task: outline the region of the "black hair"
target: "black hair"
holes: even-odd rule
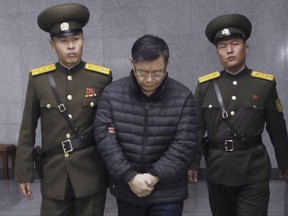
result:
[[[167,44],[162,38],[152,35],[146,34],[140,38],[136,40],[136,41],[133,45],[131,50],[132,58],[133,62],[136,63],[140,61],[153,61],[157,59],[162,55],[164,59],[164,62],[166,65],[169,59],[169,49]]]
[[[214,42],[214,43],[217,48],[218,43],[221,42],[228,40],[237,38],[238,40],[238,38],[242,40],[244,43],[245,44],[246,44],[246,40],[244,36],[240,34],[235,34],[228,36],[221,38],[220,38]]]

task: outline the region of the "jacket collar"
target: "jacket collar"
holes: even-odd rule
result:
[[[169,78],[168,77],[168,72],[166,72],[166,75],[162,83],[158,88],[155,93],[154,93],[150,96],[149,97],[144,94],[141,89],[141,88],[138,83],[136,79],[134,74],[134,70],[132,69],[130,73],[130,86],[133,94],[134,92],[138,98],[139,97],[142,99],[151,101],[158,100],[165,92],[167,88]]]

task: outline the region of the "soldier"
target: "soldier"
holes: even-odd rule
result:
[[[112,81],[112,75],[110,69],[102,66],[84,62],[82,58],[83,45],[84,41],[82,29],[88,22],[90,14],[85,6],[78,4],[65,4],[51,7],[43,11],[38,17],[38,24],[41,29],[50,33],[51,39],[50,44],[58,57],[58,62],[34,69],[30,72],[22,123],[20,131],[17,151],[15,176],[20,183],[20,189],[23,195],[29,200],[33,199],[31,183],[33,182],[33,150],[38,118],[41,122],[42,146],[43,150],[42,163],[43,175],[41,179],[41,190],[42,196],[41,215],[83,215],[88,216],[93,215],[98,216],[103,215],[106,196],[106,187],[105,170],[95,146],[93,135],[93,122],[99,96],[106,85]]]
[[[199,78],[198,84],[195,91],[196,107],[196,112],[198,116],[199,130],[199,142],[202,146],[207,168],[207,181],[210,205],[213,216],[262,216],[267,215],[269,196],[269,180],[271,168],[270,160],[266,149],[261,137],[265,124],[276,153],[276,159],[282,176],[288,177],[288,149],[287,132],[281,102],[277,94],[275,77],[269,74],[252,70],[247,67],[245,59],[249,48],[246,42],[251,33],[252,26],[250,22],[245,16],[238,14],[225,14],[214,19],[207,25],[205,33],[209,41],[215,45],[219,59],[224,68],[221,72],[214,72]],[[208,136],[203,140],[206,131]]]

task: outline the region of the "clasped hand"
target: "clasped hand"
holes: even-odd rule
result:
[[[129,185],[131,190],[139,197],[144,197],[150,195],[154,189],[154,187],[157,183],[159,181],[158,177],[152,176],[152,175],[148,173],[143,173],[145,174],[137,174],[133,179],[128,182],[128,186]]]

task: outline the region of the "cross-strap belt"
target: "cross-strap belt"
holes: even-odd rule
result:
[[[230,122],[229,119],[229,115],[227,111],[226,110],[222,96],[218,85],[217,80],[214,80],[212,81],[215,92],[222,112],[221,115],[224,121],[227,126],[229,131],[233,137],[233,138],[238,139],[245,140],[245,138],[243,134],[237,133],[233,126]]]
[[[230,152],[234,151],[235,150],[246,150],[248,149],[262,144],[262,138],[260,137],[256,137],[254,138],[243,141],[244,140],[233,140],[215,141],[209,141],[209,143],[208,144],[210,149],[215,149],[224,150]]]
[[[231,139],[227,139],[222,141],[214,141],[209,139],[208,146],[211,149],[217,149],[224,150],[229,152],[233,152],[235,150],[245,150],[255,146],[258,145],[262,144],[262,139],[261,137],[257,137],[250,139],[246,139],[243,134],[239,133],[238,134],[231,123],[230,124],[228,112],[226,111],[223,99],[218,85],[217,80],[213,80],[213,86],[219,103],[221,108],[222,114],[221,114],[223,119],[227,126],[230,133],[231,133],[232,137]]]
[[[64,117],[68,123],[73,132],[79,137],[83,137],[83,136],[79,130],[75,125],[74,123],[70,118],[68,114],[65,106],[61,99],[59,92],[58,92],[56,84],[54,79],[52,73],[49,73],[48,75],[50,86],[51,88],[57,103],[58,104],[58,108],[61,113]]]
[[[64,154],[65,158],[66,157],[70,155],[68,154],[78,150],[86,148],[90,146],[94,145],[93,138],[89,137],[90,138],[77,138],[72,140],[68,139],[61,142],[61,145],[58,145],[54,147],[43,152],[43,156],[46,157],[51,157],[58,154]]]
[[[80,131],[75,125],[73,121],[70,118],[68,114],[65,106],[61,99],[59,92],[58,92],[56,84],[54,79],[52,73],[48,74],[49,83],[53,93],[58,105],[58,108],[61,113],[64,117],[68,123],[73,132],[77,135],[77,138],[73,140],[68,139],[61,142],[61,145],[58,145],[54,147],[43,152],[44,156],[49,157],[53,156],[54,155],[64,153],[64,156],[68,158],[69,154],[76,150],[83,149],[93,144],[92,139],[91,137],[85,138],[83,134]]]

